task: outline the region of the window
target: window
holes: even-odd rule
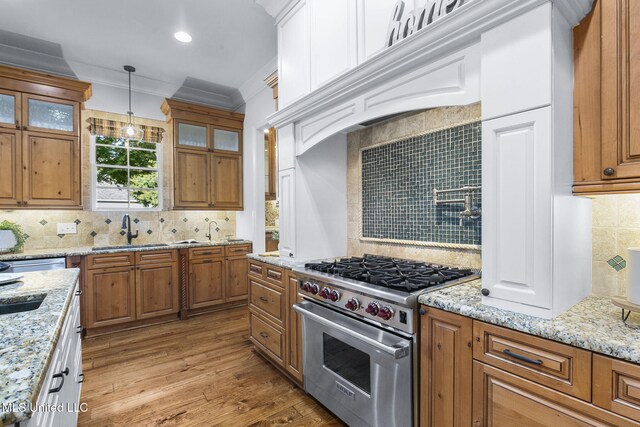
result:
[[[140,209],[159,210],[161,201],[161,144],[99,136],[92,136],[92,187],[93,207],[98,210],[127,209]]]

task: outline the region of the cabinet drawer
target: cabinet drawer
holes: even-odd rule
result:
[[[275,362],[281,366],[284,366],[284,361],[283,357],[284,353],[284,340],[283,333],[265,321],[258,315],[252,312],[250,314],[250,337],[252,342],[260,349],[273,358]]]
[[[136,265],[144,265],[164,263],[171,263],[177,261],[177,251],[173,250],[166,251],[150,251],[138,252],[135,254],[136,260]]]
[[[250,253],[252,247],[248,244],[244,245],[238,245],[226,246],[224,251],[226,257],[230,257],[246,255],[246,254]]]
[[[587,401],[591,401],[591,352],[574,348],[570,346],[500,327],[483,323],[478,321],[474,321],[474,336],[475,342],[473,350],[475,359],[554,389]]]
[[[264,275],[265,280],[269,282],[282,288],[284,288],[284,269],[270,265],[265,265],[264,270],[265,268],[265,277]]]
[[[123,253],[119,253],[102,255],[91,255],[87,256],[86,260],[86,264],[88,269],[95,269],[115,267],[122,267],[129,266],[134,264],[134,253],[128,252]]]
[[[593,403],[598,406],[616,413],[636,420],[640,420],[640,365],[638,365],[598,355],[593,355],[593,376],[594,380],[593,395]]]
[[[250,260],[249,261],[249,274],[254,277],[263,278],[264,266],[264,264],[258,261]]]
[[[250,303],[252,308],[256,308],[272,318],[271,320],[278,324],[279,326],[283,326],[285,317],[284,308],[284,297],[282,291],[277,290],[251,279],[250,284]]]
[[[190,249],[190,257],[193,259],[209,258],[218,257],[224,257],[224,249],[221,245],[217,247],[213,247],[195,248]]]

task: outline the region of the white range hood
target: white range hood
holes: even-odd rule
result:
[[[572,105],[573,77],[571,29],[591,10],[592,0],[469,0],[447,15],[401,41],[368,55],[368,37],[380,37],[367,26],[384,26],[371,10],[377,4],[390,18],[396,1],[346,0],[304,0],[294,1],[256,0],[277,18],[279,44],[279,85],[281,109],[268,119],[278,130],[281,219],[281,255],[305,259],[342,255],[347,242],[340,237],[348,219],[336,212],[346,211],[346,183],[341,188],[339,168],[345,153],[344,133],[371,119],[413,110],[481,102],[483,127],[483,284],[486,304],[544,317],[552,317],[584,297],[590,291],[590,201],[572,196]],[[454,5],[456,0],[403,2],[408,10],[429,4]],[[326,57],[326,52],[335,52],[335,62],[313,60]],[[328,189],[314,184],[326,180]],[[313,167],[304,166],[313,159]]]

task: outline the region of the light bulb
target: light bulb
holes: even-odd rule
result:
[[[126,129],[126,132],[129,137],[133,137],[135,135],[135,131],[134,127],[130,124],[129,124]]]

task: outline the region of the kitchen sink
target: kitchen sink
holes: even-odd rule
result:
[[[163,243],[156,243],[154,244],[129,245],[104,246],[98,247],[93,247],[92,250],[97,251],[104,250],[127,249],[145,248],[158,247],[166,247],[170,245]]]
[[[23,312],[32,311],[38,309],[46,296],[42,296],[32,300],[12,303],[6,303],[0,304],[0,315],[7,314],[11,314]]]

